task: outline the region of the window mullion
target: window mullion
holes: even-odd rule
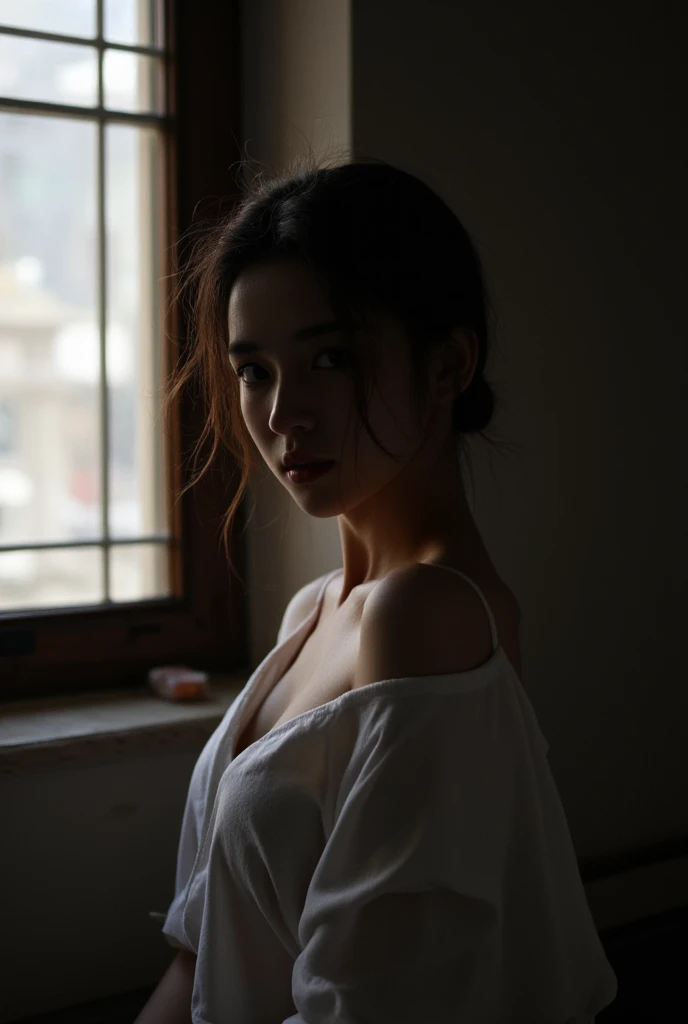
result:
[[[107,379],[107,350],[106,346],[107,302],[105,179],[105,121],[100,118],[97,128],[97,168],[98,178],[97,187],[99,274],[98,301],[99,305],[100,385],[100,441],[102,514],[101,521],[102,543],[103,603],[111,604],[109,524],[109,414]],[[98,93],[98,105],[102,111],[104,104],[103,62],[104,54],[103,0],[97,0]]]

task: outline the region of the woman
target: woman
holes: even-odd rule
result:
[[[493,414],[494,394],[484,375],[489,343],[489,308],[479,256],[454,212],[420,180],[379,160],[309,167],[253,185],[231,217],[206,234],[193,255],[190,282],[196,287],[194,353],[168,394],[168,403],[195,372],[207,388],[215,448],[224,442],[243,471],[241,485],[227,514],[227,531],[252,471],[266,465],[309,516],[338,518],[343,566],[307,584],[289,601],[274,649],[257,668],[200,755],[191,780],[180,840],[175,896],[162,933],[180,951],[137,1024],[320,1024],[419,1024],[537,1024],[586,1024],[616,996],[616,981],[592,922],[561,803],[547,763],[547,745],[521,683],[518,602],[493,566],[467,502],[462,477],[468,435],[484,432]]]

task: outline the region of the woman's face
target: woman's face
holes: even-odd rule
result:
[[[283,262],[250,267],[238,277],[230,295],[228,314],[230,364],[233,371],[238,372],[241,409],[245,424],[266,464],[304,510],[317,517],[330,517],[348,511],[385,487],[402,472],[424,441],[415,423],[411,394],[411,368],[403,330],[390,318],[376,317],[369,328],[381,343],[377,368],[377,386],[369,397],[368,414],[373,433],[397,460],[379,450],[359,420],[348,363],[347,336],[335,327],[324,328],[316,335],[297,340],[297,334],[316,325],[331,324],[334,319],[328,300],[312,274],[302,264]],[[305,450],[311,457],[335,460],[332,469],[309,483],[292,483],[281,462],[284,453]],[[237,342],[247,342],[257,347],[249,352],[232,351]],[[358,448],[354,452],[354,432],[358,432]]]

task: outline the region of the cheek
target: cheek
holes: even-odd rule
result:
[[[266,432],[264,418],[260,416],[254,403],[241,399],[239,404],[239,408],[245,428],[256,446],[261,449],[261,439]]]
[[[414,417],[414,409],[412,396],[408,392],[403,382],[398,379],[391,379],[383,393],[374,393],[369,410],[369,418],[373,431],[386,447],[398,452],[414,443],[418,433]]]

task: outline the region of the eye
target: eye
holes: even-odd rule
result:
[[[326,369],[337,368],[342,364],[346,364],[348,357],[348,350],[343,347],[335,347],[320,351],[315,359],[317,359],[323,356],[330,356],[334,354],[336,358],[334,367],[326,367]],[[243,374],[246,369],[255,367],[262,372],[264,372],[262,367],[255,363],[243,363],[235,372],[246,388],[256,388],[265,381],[254,381],[246,380]]]

